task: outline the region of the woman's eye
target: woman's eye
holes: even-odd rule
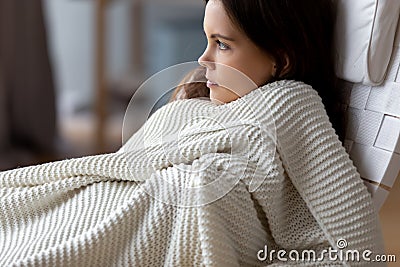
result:
[[[229,49],[229,46],[226,44],[218,40],[216,42],[220,50],[225,50]]]

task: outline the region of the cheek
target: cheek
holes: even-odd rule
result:
[[[253,73],[246,70],[246,65],[241,66],[237,64],[232,64],[228,66],[219,65],[217,71],[218,83],[219,85],[236,93],[237,95],[242,96],[246,94],[253,89],[257,88],[257,84],[253,82],[252,77],[248,75]]]
[[[260,51],[255,47],[251,46],[239,51],[230,65],[242,73],[242,77],[246,77],[247,83],[250,79],[253,85],[254,83],[256,87],[263,85],[272,78],[273,69],[274,63],[270,56]]]
[[[254,69],[253,71],[253,75],[252,79],[257,85],[259,87],[267,83],[272,79],[273,67],[267,64],[262,64],[264,65],[260,65],[258,69]]]
[[[267,56],[263,54],[259,54],[255,56],[254,56],[251,63],[248,63],[246,69],[248,76],[256,83],[258,87],[263,85],[265,84],[272,79],[272,76],[274,68],[274,62]]]

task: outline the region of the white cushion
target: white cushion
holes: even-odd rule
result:
[[[380,85],[384,80],[392,53],[399,16],[400,10],[400,0],[335,0],[337,4],[337,18],[335,34],[336,60],[336,73],[339,78],[356,83],[362,83],[366,85]]]

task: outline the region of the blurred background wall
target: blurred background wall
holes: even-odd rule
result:
[[[202,28],[202,21],[204,5],[201,0],[24,0],[19,1],[0,0],[0,27],[1,31],[0,54],[0,105],[2,109],[0,113],[0,170],[2,170],[54,160],[115,151],[122,145],[122,125],[124,113],[131,97],[140,84],[157,72],[178,63],[196,61],[206,44]],[[99,90],[103,96],[99,101]]]

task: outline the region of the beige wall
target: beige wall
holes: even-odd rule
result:
[[[387,264],[391,267],[400,266],[400,173],[389,195],[380,212],[381,224],[385,241],[386,251],[387,254],[396,254],[397,263]]]

